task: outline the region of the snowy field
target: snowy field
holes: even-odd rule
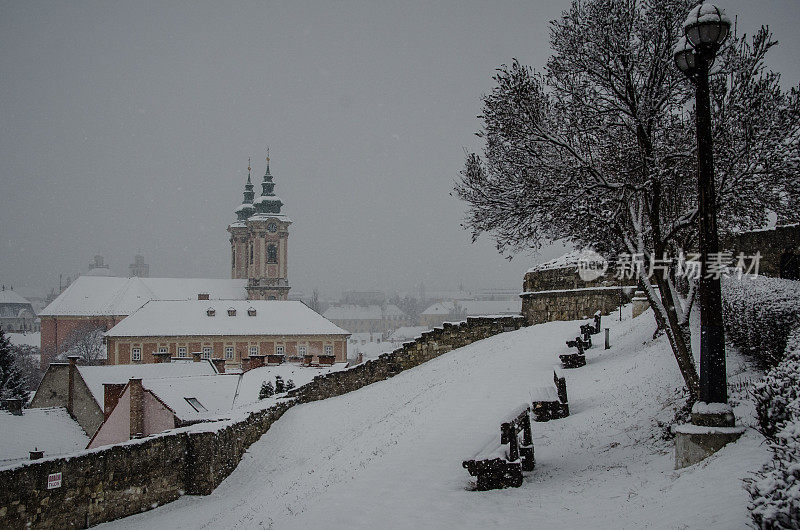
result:
[[[533,424],[536,465],[521,488],[482,492],[470,491],[472,479],[460,465],[499,429],[500,420],[529,397],[530,387],[550,384],[557,354],[567,351],[563,341],[577,333],[577,322],[553,322],[495,336],[454,351],[390,379],[349,394],[292,408],[247,452],[237,469],[209,496],[187,496],[155,510],[106,524],[118,528],[539,528],[743,528],[749,523],[742,479],[769,459],[768,451],[752,428],[737,442],[698,465],[674,471],[674,444],[664,439],[659,422],[670,423],[679,400],[681,383],[676,363],[663,336],[652,342],[653,320],[650,312],[636,319],[605,317],[602,326],[611,326],[612,349],[593,348],[587,352],[588,366],[566,372],[571,414],[570,418]],[[752,407],[741,390],[732,395],[738,422],[753,426]],[[732,383],[758,377],[732,352],[728,365]]]

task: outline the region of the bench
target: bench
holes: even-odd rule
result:
[[[568,369],[580,367],[586,365],[585,355],[584,351],[586,344],[580,336],[577,336],[574,340],[566,341],[566,345],[569,347],[578,349],[576,353],[565,354],[559,355],[559,359],[560,359],[564,368]]]
[[[567,395],[566,382],[565,378],[559,373],[558,369],[554,369],[553,376],[553,386],[535,387],[532,392],[532,406],[531,410],[534,421],[541,422],[567,417],[569,414],[569,408]]]
[[[482,491],[510,487],[519,487],[523,481],[522,471],[532,471],[535,466],[534,448],[532,441],[532,433],[529,413],[530,409],[527,405],[522,405],[510,415],[509,419],[501,423],[500,430],[500,436],[494,435],[472,458],[462,462],[462,466],[473,476],[477,478],[477,490]]]

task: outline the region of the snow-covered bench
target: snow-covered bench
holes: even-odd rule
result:
[[[481,491],[509,487],[519,487],[523,480],[522,471],[532,471],[535,466],[534,452],[530,419],[530,408],[526,405],[522,405],[512,413],[507,421],[501,422],[499,438],[496,434],[471,458],[462,462],[462,467],[468,470],[469,474],[477,478],[477,490]]]
[[[532,389],[532,414],[535,421],[542,422],[567,417],[569,414],[569,409],[566,384],[566,380],[556,367],[554,368],[553,377],[554,386],[548,386],[536,387]]]
[[[565,354],[559,355],[559,359],[561,360],[562,364],[565,369],[581,367],[586,364],[584,349],[592,344],[589,340],[588,344],[578,335],[574,340],[566,341],[566,345],[571,348],[576,348],[577,352],[575,353]]]

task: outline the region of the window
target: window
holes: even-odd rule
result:
[[[184,398],[187,402],[195,411],[199,412],[203,412],[209,410],[201,404],[197,398],[191,397],[187,397],[185,398]]]
[[[187,348],[185,347],[178,347],[178,357],[187,357]]]
[[[305,356],[307,353],[307,347],[305,346],[299,346],[298,349],[298,354],[301,356]]]
[[[279,355],[284,355],[284,347],[283,345],[279,345],[277,346],[276,347],[276,354]]]
[[[160,354],[164,354],[168,353],[168,351],[167,347],[159,347],[158,349],[158,353]]]
[[[277,263],[277,246],[273,244],[269,244],[267,247],[267,263]]]
[[[211,357],[212,351],[212,347],[203,347],[202,350],[202,355],[201,355],[203,359],[208,359]]]
[[[141,361],[141,348],[132,348],[131,353],[131,360],[134,361]]]
[[[258,355],[259,351],[259,347],[256,345],[254,345],[249,347],[249,352],[251,356],[254,355]]]
[[[328,345],[324,346],[324,355],[333,355],[333,348],[331,345]]]
[[[232,258],[231,264],[232,268],[235,268],[235,249],[236,248],[232,247],[231,260]]]
[[[226,347],[225,348],[225,358],[229,360],[233,359],[234,357],[234,347],[230,346]]]
[[[251,243],[249,246],[249,260],[250,264],[253,264],[253,246]]]

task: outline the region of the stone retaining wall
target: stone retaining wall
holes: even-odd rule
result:
[[[505,331],[515,330],[525,325],[522,317],[504,316],[500,317],[470,317],[464,322],[444,325],[393,351],[350,369],[316,377],[313,381],[288,393],[292,399],[253,413],[238,421],[228,420],[191,426],[148,438],[105,447],[68,456],[35,461],[0,471],[0,528],[45,528],[86,527],[148,510],[176,499],[184,493],[208,495],[235,469],[246,449],[257,440],[293,405],[343,394],[392,376],[452,350]],[[59,488],[47,489],[48,474],[62,472],[62,483]]]
[[[620,287],[596,287],[586,288],[522,293],[522,313],[526,320],[527,326],[545,322],[575,320],[591,316],[599,309],[604,316],[620,306],[621,291]],[[633,287],[622,287],[622,303],[627,303],[631,298]]]

